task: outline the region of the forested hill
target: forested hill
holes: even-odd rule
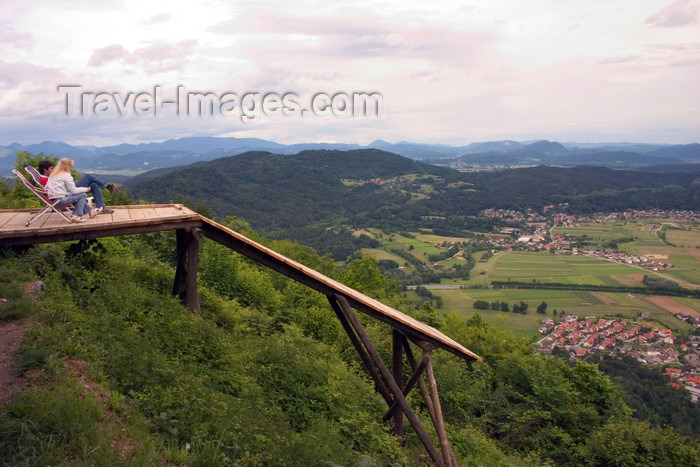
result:
[[[331,225],[339,221],[359,225],[392,222],[392,227],[416,227],[415,223],[428,216],[471,216],[488,207],[517,209],[538,208],[546,204],[570,202],[574,209],[585,212],[650,207],[692,209],[700,205],[700,184],[692,182],[700,177],[700,166],[679,172],[626,171],[597,167],[562,168],[541,166],[492,172],[461,173],[451,169],[429,165],[383,151],[365,149],[349,151],[305,151],[290,156],[261,152],[251,152],[179,168],[155,170],[134,178],[129,185],[135,197],[154,202],[189,201],[194,205],[202,202],[217,216],[233,215],[243,217],[257,228],[266,231],[297,229],[316,223]]]
[[[323,151],[304,151],[292,156],[277,155],[266,152],[252,152],[173,169],[155,170],[134,178],[129,185],[135,197],[156,202],[172,201],[189,198],[195,203],[202,202],[218,216],[235,215],[247,219],[254,225],[265,229],[298,227],[320,220],[325,220],[344,214],[353,215],[366,210],[375,210],[382,206],[400,205],[410,199],[409,194],[386,190],[376,190],[379,185],[363,182],[373,178],[391,178],[409,174],[429,175],[447,179],[456,178],[461,174],[453,170],[422,163],[380,150]],[[342,180],[353,180],[349,184]]]

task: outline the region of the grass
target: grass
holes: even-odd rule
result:
[[[667,241],[681,248],[691,248],[700,249],[700,229],[696,227],[692,230],[687,230],[668,228],[665,233]]]
[[[679,254],[673,254],[669,255],[669,262],[674,266],[664,272],[664,273],[672,277],[700,285],[700,260],[693,256],[679,251]]]
[[[0,322],[9,320],[22,319],[26,318],[36,311],[37,305],[29,300],[24,299],[22,282],[28,282],[33,278],[24,272],[11,267],[3,269],[0,273],[0,297],[8,301],[5,304],[0,306]]]
[[[401,266],[407,261],[405,259],[395,254],[381,249],[371,248],[365,248],[361,250],[363,255],[369,255],[379,260],[392,260],[396,262]]]
[[[395,234],[386,235],[375,229],[363,229],[361,233],[370,234],[375,238],[381,241],[382,244],[380,248],[372,249],[362,249],[366,252],[377,259],[392,259],[402,265],[406,261],[403,259],[397,261],[398,256],[391,254],[389,250],[396,249],[402,250],[409,253],[421,262],[427,262],[430,255],[440,254],[448,249],[448,247],[437,246],[437,243],[454,241],[467,240],[455,237],[440,237],[435,235],[418,233],[411,233],[416,238],[408,238],[397,233]]]
[[[165,463],[174,464],[178,457],[167,454],[166,450],[150,437],[147,425],[142,418],[134,414],[129,414],[130,422],[125,415],[130,411],[118,398],[111,398],[106,390],[101,398],[90,393],[65,371],[61,379],[49,385],[36,386],[22,392],[6,405],[0,407],[0,457],[3,465],[40,465],[63,464],[88,465],[153,465]]]
[[[577,237],[581,237],[585,235],[588,237],[588,241],[592,242],[591,247],[598,247],[613,240],[632,236],[633,232],[626,223],[615,223],[611,224],[593,223],[582,224],[580,227],[555,227],[552,233],[561,235],[565,234]]]
[[[25,333],[19,356],[13,364],[14,376],[26,375],[34,384],[0,404],[0,465],[152,465],[178,463],[156,439],[152,438],[144,418],[132,412],[119,396],[115,397],[88,376],[88,371],[81,375],[80,382],[66,363],[66,359],[44,345],[36,342],[37,336],[48,333],[48,323],[44,318],[42,301],[35,302],[24,296],[22,283],[37,279],[11,262],[2,260],[4,266],[0,275],[0,296],[8,298],[8,304],[0,308],[0,320],[24,318],[31,316],[38,322]],[[62,333],[54,337],[58,340],[66,340],[67,336]],[[58,308],[63,307],[59,300],[50,304]]]
[[[0,409],[0,465],[317,465],[321,460],[334,459],[336,464],[350,465],[358,449],[381,465],[404,462],[406,456],[392,435],[375,420],[383,404],[366,379],[340,357],[342,349],[352,350],[349,340],[334,337],[343,334],[341,323],[328,319],[327,305],[311,291],[301,286],[285,298],[271,286],[272,278],[240,259],[227,261],[212,244],[205,243],[200,252],[202,318],[192,315],[170,294],[173,270],[148,257],[136,258],[124,242],[142,242],[156,249],[148,237],[119,239],[103,239],[106,250],[94,253],[100,257],[97,268],[86,272],[83,260],[67,254],[61,245],[39,246],[17,260],[19,270],[41,268],[47,288],[42,294],[43,305],[35,326],[26,332],[18,370],[36,369],[42,375],[36,388],[23,392]],[[264,312],[220,297],[205,286],[208,268],[220,264],[227,267],[216,278],[226,284],[235,282],[243,287],[236,292],[237,300],[260,301],[274,310]],[[124,427],[135,431],[142,419],[144,430],[124,441],[135,448],[122,455],[117,436]],[[326,344],[306,336],[298,323],[308,319],[332,343]],[[62,363],[81,360],[95,370],[75,376]],[[113,396],[126,402],[119,412],[105,399]],[[102,380],[108,389],[91,392]],[[139,417],[119,416],[132,409]]]

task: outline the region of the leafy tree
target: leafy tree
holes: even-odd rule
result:
[[[671,426],[684,435],[697,437],[700,432],[700,406],[691,402],[688,391],[673,388],[668,385],[669,380],[659,368],[648,367],[630,357],[614,358],[609,356],[605,356],[598,361],[599,370],[608,375],[624,389],[626,402],[634,411],[634,417],[643,421],[647,421],[653,426]]]
[[[354,288],[376,299],[385,298],[398,293],[400,289],[400,283],[395,280],[389,280],[383,275],[379,269],[377,260],[369,255],[359,255],[352,258],[348,258],[349,262],[346,269],[341,276],[341,281],[350,287]]]
[[[581,450],[580,460],[587,465],[598,466],[660,465],[677,466],[688,466],[700,464],[700,456],[697,449],[687,444],[683,438],[674,433],[672,429],[652,428],[648,423],[626,419],[618,421],[613,421],[596,430]]]
[[[379,260],[378,265],[381,271],[385,271],[389,269],[396,269],[400,266],[399,265],[396,261],[388,259],[381,259],[383,260]]]
[[[39,162],[46,160],[50,161],[55,165],[58,161],[58,157],[52,155],[48,155],[41,153],[35,155],[29,152],[25,151],[17,151],[15,158],[14,168],[19,171],[23,174],[26,174],[24,167],[31,166],[38,169]]]
[[[537,313],[544,314],[546,314],[547,307],[547,303],[543,301],[537,308]]]
[[[444,321],[434,308],[431,306],[429,302],[424,302],[415,314],[415,318],[424,323],[437,329],[440,329],[442,326]]]
[[[281,301],[281,295],[274,288],[269,274],[236,253],[221,245],[203,241],[200,251],[200,258],[199,277],[202,282],[227,298],[238,300],[241,304],[271,311],[279,309]]]

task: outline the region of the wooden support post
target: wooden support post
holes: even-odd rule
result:
[[[172,295],[177,295],[183,302],[185,297],[186,271],[186,256],[187,250],[185,240],[185,229],[176,229],[176,270],[172,293]]]
[[[199,245],[200,241],[204,236],[203,230],[199,228],[194,228],[185,231],[188,235],[187,248],[187,272],[186,295],[186,304],[189,309],[193,311],[196,315],[201,316],[197,282],[198,262]]]
[[[445,464],[452,465],[454,460],[452,452],[447,438],[438,391],[436,382],[433,371],[432,362],[429,356],[429,360],[426,373],[430,390],[436,418],[434,419],[436,431],[438,435]]]
[[[373,364],[370,357],[365,350],[350,324],[341,309],[334,297],[328,296],[327,297],[330,303],[337,316],[364,364],[367,370],[370,374],[375,383],[375,388],[384,398],[388,405],[392,404],[393,400],[390,393]]]
[[[401,343],[403,336],[398,330],[394,329],[392,331],[392,368],[394,380],[399,387],[403,387],[403,360],[402,345]],[[403,412],[394,409],[394,435],[403,438],[404,434],[404,417]],[[395,397],[393,407],[397,406],[397,400]],[[404,395],[408,393],[407,391],[403,391]]]
[[[406,386],[404,387],[403,392],[404,396],[408,395],[408,394],[418,381],[422,382],[421,377],[428,363],[428,359],[424,353],[424,358],[418,366],[413,368],[414,371]],[[386,422],[390,418],[394,412],[398,408],[398,404],[395,400],[389,409],[384,415],[381,422]]]
[[[172,294],[177,296],[185,303],[188,308],[201,317],[198,293],[197,279],[199,241],[204,235],[203,229],[198,228],[176,229],[176,270]]]
[[[362,325],[348,303],[344,296],[337,293],[335,297],[338,302],[342,311],[357,334],[365,348],[366,348],[397,401],[400,407],[405,414],[418,436],[432,460],[440,467],[446,467],[446,465],[433,445],[428,435],[405,398],[400,387],[396,383],[391,373],[366,333]]]

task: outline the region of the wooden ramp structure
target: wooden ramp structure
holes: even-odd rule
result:
[[[176,230],[177,262],[173,290],[193,312],[199,314],[199,302],[197,286],[198,253],[200,241],[205,236],[273,270],[305,285],[325,295],[374,382],[376,389],[386,401],[388,408],[382,418],[383,422],[393,420],[395,436],[404,437],[404,416],[415,431],[433,462],[439,466],[457,466],[456,461],[448,441],[431,359],[432,351],[439,347],[469,361],[482,360],[477,355],[439,331],[411,317],[270,249],[181,205],[146,205],[114,206],[112,214],[102,214],[84,223],[71,225],[55,213],[45,216],[42,221],[27,227],[25,223],[32,213],[28,210],[0,210],[0,247],[11,247],[170,230]],[[359,311],[392,327],[392,355],[391,368],[386,364],[365,330],[355,311]],[[406,396],[417,384],[431,418],[439,443],[439,448],[435,447],[428,433],[407,401]],[[404,354],[412,375],[404,382]],[[421,349],[421,360],[417,361],[409,342]]]

